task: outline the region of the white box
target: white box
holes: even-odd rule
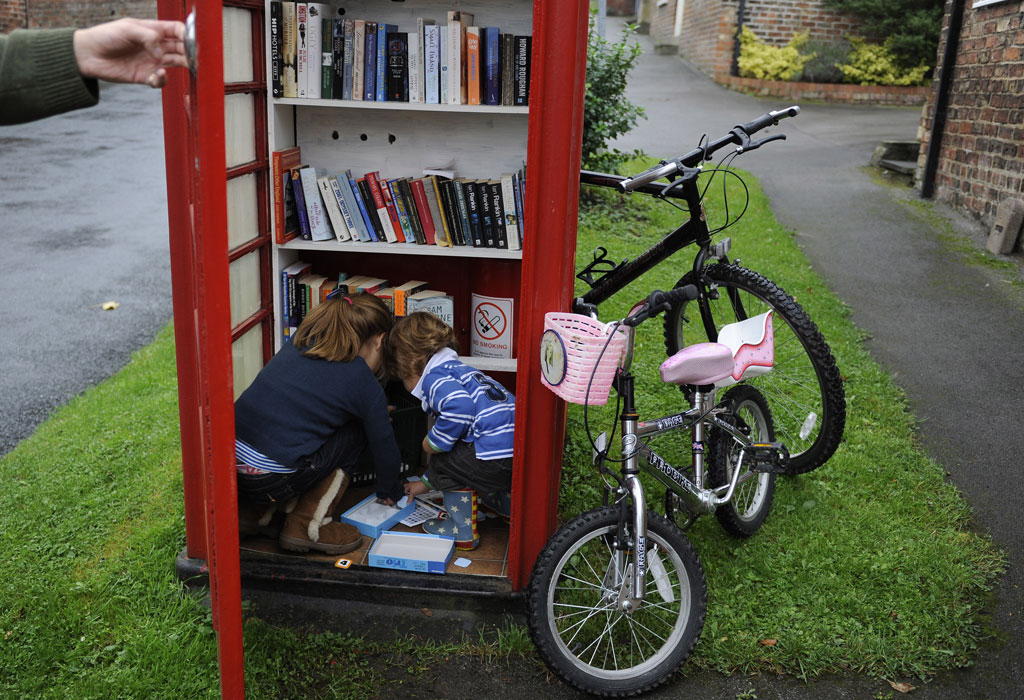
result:
[[[411,503],[402,508],[377,503],[375,496],[371,495],[350,509],[340,516],[340,521],[353,525],[363,534],[376,539],[414,511],[415,505]]]
[[[454,539],[423,533],[385,532],[377,540],[368,553],[368,565],[374,567],[443,574],[454,550]]]

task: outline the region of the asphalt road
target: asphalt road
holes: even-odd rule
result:
[[[172,318],[160,92],[141,86],[102,85],[99,106],[28,124],[0,128],[0,225],[3,244],[0,292],[4,333],[0,335],[0,454],[4,454],[32,432],[57,407],[123,368],[134,351],[149,343]],[[120,303],[116,310],[104,311],[100,306],[109,300]]]

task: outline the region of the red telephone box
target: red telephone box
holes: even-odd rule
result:
[[[233,358],[256,348],[264,363],[272,354],[275,342],[274,289],[270,279],[274,241],[270,212],[270,157],[275,144],[268,144],[268,114],[282,106],[268,95],[267,56],[269,5],[262,0],[228,0],[222,3],[183,4],[177,0],[158,0],[162,18],[194,19],[195,71],[175,71],[163,93],[171,256],[186,515],[186,550],[179,559],[179,568],[208,574],[224,697],[244,696],[241,599],[242,584],[315,580],[328,594],[334,570],[319,563],[313,569],[298,556],[292,564],[249,560],[240,556],[234,454],[233,387],[246,368]],[[565,405],[540,385],[538,345],[545,311],[568,308],[572,298],[589,1],[523,0],[532,41],[532,72],[525,148],[529,168],[524,201],[526,237],[518,267],[515,386],[517,403],[512,514],[506,576],[498,580],[450,574],[441,577],[410,573],[367,570],[346,576],[345,581],[370,588],[378,584],[404,588],[456,586],[461,591],[512,596],[526,584],[533,562],[555,528]],[[477,11],[482,24],[496,3],[454,3]],[[421,3],[436,12],[448,6],[433,0]],[[379,117],[377,111],[366,109],[367,124]],[[231,302],[243,295],[248,301],[244,308]],[[500,286],[508,287],[509,276],[500,272]],[[362,9],[366,1],[354,0],[352,9]],[[235,288],[246,285],[250,291],[244,295]],[[500,260],[495,270],[509,267]]]

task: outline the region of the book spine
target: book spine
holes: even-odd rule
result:
[[[271,163],[273,190],[274,222],[274,227],[275,243],[281,246],[285,241],[285,236],[284,185],[281,158],[281,153],[275,150],[272,154],[272,163]]]
[[[423,180],[419,179],[415,179],[410,182],[410,187],[416,207],[419,222],[423,235],[424,243],[428,245],[436,245],[435,228]]]
[[[370,237],[367,231],[367,223],[360,209],[354,193],[354,183],[351,179],[350,172],[338,173],[336,180],[339,192],[337,193],[341,198],[340,202],[343,214],[350,218],[351,222],[350,229],[354,241],[369,241]]]
[[[440,54],[440,27],[436,25],[426,25],[424,29],[425,59],[424,71],[425,75],[424,87],[425,97],[425,102],[429,104],[439,104]]]
[[[344,20],[340,19],[332,19],[332,63],[331,98],[340,100],[343,96],[344,78],[344,49],[345,45],[344,36]]]
[[[364,76],[364,101],[376,101],[377,50],[377,22],[367,22],[365,30],[365,53]]]
[[[471,26],[466,29],[466,38],[467,104],[476,105],[481,104],[481,27]]]
[[[354,36],[355,28],[354,21],[350,19],[344,19],[344,45],[343,68],[343,80],[342,99],[352,100],[353,72],[354,44]]]
[[[296,3],[291,0],[284,0],[282,6],[282,96],[286,98],[294,98],[298,96],[296,79]]]
[[[514,54],[513,35],[509,34],[501,34],[499,39],[501,60],[500,77],[501,105],[506,106],[513,106],[514,80]]]
[[[319,99],[322,93],[321,89],[322,83],[322,68],[321,70],[323,45],[322,30],[322,11],[325,6],[319,3],[307,3],[307,23],[308,45],[306,98]]]
[[[296,167],[291,169],[291,183],[293,190],[296,210],[299,222],[299,227],[300,237],[305,240],[311,240],[311,235],[302,182],[301,179],[301,168]]]
[[[307,166],[301,169],[302,188],[304,193],[311,236],[311,240],[316,241],[328,240],[335,237],[328,222],[315,171],[312,167]]]
[[[270,62],[272,93],[272,98],[279,98],[283,96],[282,72],[282,26],[283,10],[281,0],[272,0],[270,4]]]
[[[333,28],[334,24],[332,19],[325,16],[322,20],[322,32],[323,43],[321,57],[321,99],[331,99],[333,96],[333,43],[334,39],[333,34]]]
[[[460,229],[463,240],[467,240],[471,236],[470,232],[471,230],[469,221],[468,210],[466,204],[464,191],[459,182],[453,181],[454,200],[456,207],[456,214],[458,218],[457,227]]]
[[[317,181],[328,219],[332,227],[337,240],[342,242],[350,240],[351,234],[342,214],[336,198],[331,184],[327,176],[318,176]]]
[[[439,27],[438,47],[439,63],[439,81],[438,85],[439,95],[439,104],[448,104],[448,89],[449,85],[448,76],[448,45],[449,27],[445,25]]]
[[[387,180],[382,178],[376,172],[374,173],[381,196],[384,202],[386,215],[390,221],[393,237],[388,238],[389,242],[395,242],[402,243],[406,241],[403,227],[399,218],[397,207]],[[385,227],[385,233],[387,236],[387,230]]]
[[[467,180],[459,184],[463,187],[469,217],[470,229],[474,246],[479,247],[483,245],[483,240],[480,215],[480,204],[477,191],[472,180]]]
[[[407,32],[390,32],[388,36],[388,101],[408,102],[408,63]]]
[[[371,225],[371,239],[375,242],[382,242],[386,241],[383,224],[379,215],[370,185],[364,176],[357,181],[358,189],[365,204],[367,213],[370,219]]]
[[[379,233],[383,233],[383,238],[388,242],[396,242],[397,238],[378,182],[374,173],[367,173],[365,177],[365,183],[374,206],[380,226]]]
[[[441,202],[440,184],[436,176],[430,176],[425,179],[425,189],[432,216],[435,224],[435,239],[438,244],[445,247],[451,247],[453,242],[448,225],[442,213],[443,206]]]
[[[461,64],[463,31],[460,20],[460,11],[448,11],[448,33],[446,51],[448,66],[448,104],[461,104],[461,81],[462,69]]]
[[[515,65],[514,94],[513,99],[516,106],[528,106],[531,65],[531,36],[515,36],[514,40],[515,48]]]
[[[415,243],[422,245],[427,243],[416,200],[413,192],[412,185],[408,178],[398,180],[397,187],[401,200],[405,207],[411,230],[412,231]]]
[[[298,97],[303,98],[308,97],[308,30],[307,3],[296,3],[296,40],[297,50],[296,63],[297,67],[296,74]]]
[[[293,336],[299,323],[298,314],[299,303],[297,296],[298,293],[297,282],[295,275],[289,274],[288,279],[288,300],[287,315],[289,327],[289,336]]]
[[[404,242],[412,244],[416,244],[416,238],[412,226],[409,214],[409,210],[403,197],[400,190],[400,181],[391,180],[387,182],[388,189],[397,215]]]
[[[484,41],[483,82],[484,86],[482,90],[485,104],[490,105],[501,105],[500,84],[500,54],[499,39],[500,33],[498,27],[487,27],[484,31]]]
[[[354,20],[354,34],[352,98],[353,100],[362,101],[364,96],[364,89],[365,83],[364,79],[365,59],[365,20]]]
[[[422,85],[424,77],[422,52],[423,22],[422,18],[417,18],[417,31],[408,33],[407,39],[409,84],[409,103],[422,103],[424,93]]]
[[[491,199],[493,223],[494,224],[496,247],[504,249],[508,249],[508,243],[507,232],[505,224],[504,207],[502,199],[501,181],[489,181],[488,186],[489,195]]]
[[[328,180],[330,188],[351,238],[356,241],[360,240],[359,231],[348,202],[347,198],[345,198],[341,183],[337,176],[330,176]]]
[[[375,85],[376,91],[376,101],[385,101],[388,99],[387,80],[387,33],[397,31],[397,26],[383,23],[378,23],[377,38],[377,56]]]
[[[456,206],[453,201],[454,195],[452,180],[438,180],[438,189],[440,196],[440,202],[442,214],[453,245],[466,245],[465,240],[461,238],[456,222]]]
[[[289,274],[282,269],[280,281],[280,308],[279,306],[281,321],[281,340],[282,346],[288,342],[290,335],[290,319],[288,311],[289,305]]]
[[[482,247],[496,247],[496,242],[494,226],[492,204],[487,184],[486,182],[481,182],[476,184],[478,200],[480,204],[481,212],[481,226],[483,238]]]
[[[516,209],[513,175],[505,172],[501,177],[501,195],[508,246],[509,250],[519,250],[521,246],[518,230],[519,221]]]
[[[346,171],[346,177],[348,181],[353,200],[364,224],[362,233],[366,234],[361,239],[368,242],[376,240],[376,234],[372,219],[370,215],[370,209],[363,197],[361,189],[358,182],[352,175],[350,171]]]

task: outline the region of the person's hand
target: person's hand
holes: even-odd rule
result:
[[[426,484],[422,481],[409,481],[404,486],[405,493],[408,497],[412,498],[418,495],[425,493],[429,490]]]
[[[385,505],[393,507],[396,505],[394,500],[390,498],[377,498],[376,503]]]
[[[147,84],[154,88],[164,87],[167,80],[166,68],[187,67],[183,43],[185,29],[183,22],[125,18],[86,29],[76,30],[73,35],[73,48],[79,71],[84,77],[102,79],[115,82]]]

